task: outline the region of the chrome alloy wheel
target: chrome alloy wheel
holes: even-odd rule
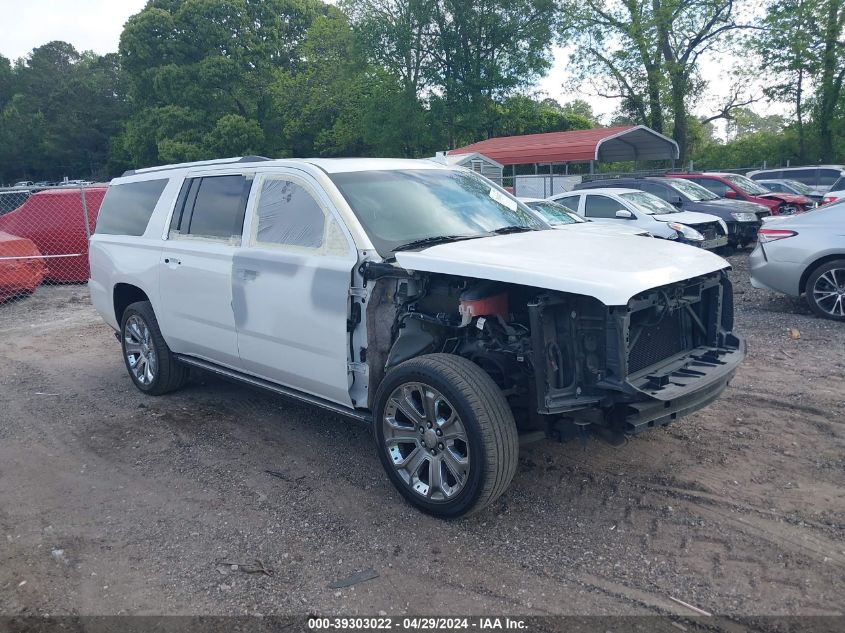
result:
[[[156,377],[158,366],[158,360],[150,329],[141,317],[133,315],[126,321],[123,332],[124,350],[128,367],[135,378],[141,385],[150,385]]]
[[[465,428],[453,406],[438,390],[421,383],[403,383],[392,392],[384,408],[382,427],[384,438],[384,447],[397,473],[408,487],[423,498],[433,501],[442,501],[454,498],[463,488],[468,479],[470,464],[469,443]]]
[[[815,303],[825,312],[835,317],[845,317],[845,269],[832,268],[821,275],[817,278],[812,290]]]

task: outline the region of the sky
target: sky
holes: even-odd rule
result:
[[[6,17],[6,26],[0,44],[0,54],[13,60],[27,55],[33,48],[53,40],[69,41],[77,50],[92,50],[100,55],[117,51],[120,33],[126,20],[147,5],[145,0],[0,0],[0,14]],[[608,119],[617,106],[618,102],[586,94],[575,93],[563,87],[568,78],[566,70],[569,54],[563,48],[555,48],[553,52],[555,62],[549,74],[537,82],[536,91],[539,96],[549,96],[563,103],[580,97],[591,104],[595,113]],[[731,87],[723,80],[726,60],[705,59],[702,65],[702,74],[710,83],[708,99],[696,106],[695,114],[702,115],[712,114],[718,101],[724,96],[719,90],[726,91]],[[762,114],[771,113],[772,109],[764,104],[755,104],[754,108]]]

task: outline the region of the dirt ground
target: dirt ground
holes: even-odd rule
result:
[[[737,295],[737,329],[749,339],[749,357],[722,398],[702,412],[633,439],[619,450],[592,439],[587,445],[540,442],[524,448],[513,486],[492,508],[473,519],[447,523],[420,514],[406,505],[384,477],[366,428],[314,409],[199,374],[183,392],[160,398],[145,397],[132,386],[121,361],[117,342],[89,305],[85,286],[45,287],[32,298],[0,306],[0,614],[444,614],[693,614],[672,597],[719,615],[842,614],[845,593],[845,326],[813,317],[802,303],[749,287],[746,253],[732,257]],[[370,568],[379,576],[351,587],[330,590],[327,584]],[[252,564],[256,558],[276,573],[272,576],[233,570],[230,563]],[[788,337],[789,326],[800,330],[800,341]]]

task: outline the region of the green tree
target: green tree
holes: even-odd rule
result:
[[[0,179],[16,179],[26,176],[32,179],[58,179],[64,176],[98,178],[109,176],[110,139],[119,132],[128,110],[119,62],[116,55],[99,56],[89,52],[80,54],[69,43],[56,41],[36,48],[25,58],[17,61],[13,67],[5,60],[0,60],[0,106],[4,122],[0,134]]]
[[[293,69],[303,64],[300,48],[305,40],[307,30],[317,16],[326,14],[326,6],[318,0],[150,0],[146,8],[128,21],[121,36],[120,50],[135,110],[122,141],[127,155],[137,164],[154,164],[175,159],[216,156],[221,151],[261,151],[277,149],[282,141],[271,88],[280,69]],[[235,134],[231,142],[222,138],[228,132]],[[166,118],[172,114],[180,125],[174,125]]]
[[[737,10],[733,0],[654,0],[644,3],[633,0],[565,0],[562,8],[568,30],[564,32],[573,36],[577,45],[575,54],[576,80],[591,81],[602,96],[621,98],[623,106],[623,114],[662,133],[667,120],[672,120],[672,136],[678,144],[682,161],[687,155],[690,104],[705,88],[699,74],[699,62],[701,55],[723,41],[732,33],[745,26],[737,21]]]
[[[410,157],[418,155],[430,142],[431,122],[421,95],[429,89],[434,72],[433,41],[431,25],[435,6],[435,0],[345,0],[340,6],[347,12],[354,27],[358,48],[375,73],[372,97],[382,105],[365,112],[365,133],[372,144],[389,154]]]
[[[495,123],[494,136],[518,135],[562,131],[578,129],[588,129],[593,127],[593,122],[582,114],[564,112],[561,107],[550,104],[548,100],[539,102],[527,96],[518,95],[504,99],[499,105]]]
[[[361,114],[366,108],[369,81],[364,71],[365,65],[358,51],[354,35],[345,14],[331,6],[326,15],[318,17],[313,23],[301,48],[302,63],[299,67],[279,71],[272,88],[276,113],[281,117],[280,122],[287,151],[294,155],[342,156],[365,153]]]
[[[433,127],[443,130],[445,144],[450,147],[488,137],[494,133],[498,110],[497,103],[526,86],[549,67],[548,51],[555,22],[554,0],[480,0],[472,3],[461,0],[348,0],[343,6],[349,11],[369,62],[384,69],[402,88],[407,106],[403,111],[411,111],[415,99],[426,104]]]
[[[793,107],[799,143],[799,160],[803,162],[807,157],[806,140],[806,104],[820,51],[818,40],[814,37],[813,16],[817,0],[777,0],[768,6],[761,28],[749,42],[752,54],[757,53],[759,60],[759,70],[766,73],[771,79],[765,88],[766,95],[771,99],[790,103]]]
[[[591,122],[592,126],[598,125],[598,118],[595,114],[591,105],[586,101],[582,99],[575,99],[560,106],[560,110],[565,114],[576,115],[582,117],[586,120]]]

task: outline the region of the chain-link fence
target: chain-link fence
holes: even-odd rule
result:
[[[0,312],[11,302],[21,302],[49,285],[84,284],[88,278],[88,239],[95,226],[97,216],[107,185],[74,185],[49,187],[21,187],[0,189]]]

